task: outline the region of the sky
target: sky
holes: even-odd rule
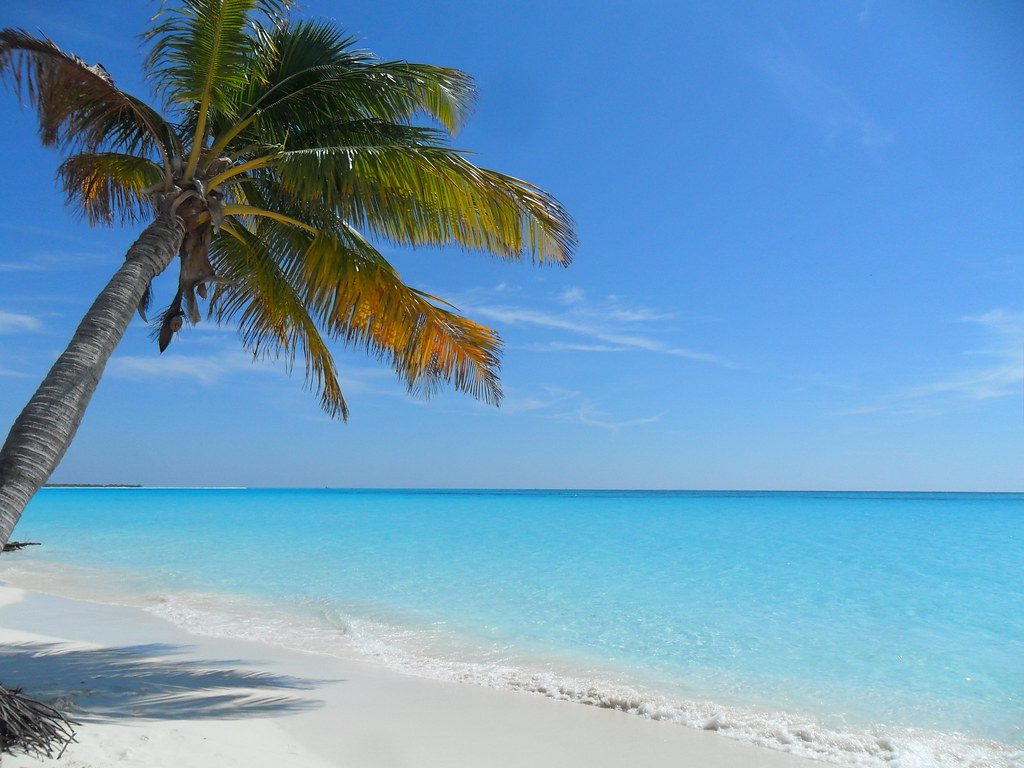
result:
[[[337,349],[351,417],[347,424],[325,418],[298,371],[290,376],[281,363],[250,361],[232,328],[187,328],[162,357],[137,318],[110,364],[55,482],[254,486],[933,490],[1022,491],[1024,482],[1024,5],[1018,2],[918,2],[883,0],[741,2],[447,2],[306,0],[299,15],[335,20],[381,56],[457,67],[475,76],[480,94],[474,118],[454,141],[479,163],[540,184],[561,199],[577,221],[581,244],[572,267],[536,267],[454,250],[386,250],[408,282],[449,299],[468,315],[498,329],[505,340],[501,409],[449,392],[427,401],[410,398],[387,367],[359,353]],[[39,147],[33,115],[6,91],[0,95],[6,183],[0,186],[0,425],[11,424],[138,233],[138,229],[92,229],[65,208],[53,179],[59,156]],[[138,39],[155,5],[125,0],[7,0],[1,24],[43,32],[90,62],[101,62],[121,86],[147,97]],[[175,276],[157,282],[155,304],[170,301]]]

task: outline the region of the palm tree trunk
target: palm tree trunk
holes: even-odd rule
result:
[[[166,268],[177,253],[183,236],[183,225],[166,204],[161,206],[161,211],[129,250],[124,263],[88,310],[64,353],[59,357],[14,424],[0,452],[0,551],[7,542],[27,502],[47,480],[64,455],[76,432],[109,358],[121,340],[149,282]]]

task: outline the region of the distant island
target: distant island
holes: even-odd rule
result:
[[[63,483],[47,483],[42,487],[55,488],[142,488],[142,484],[122,484],[118,483],[104,484],[85,484]]]

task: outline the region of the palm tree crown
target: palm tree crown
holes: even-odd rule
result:
[[[412,392],[429,393],[443,382],[493,404],[501,400],[498,372],[501,343],[495,332],[462,316],[444,301],[406,285],[373,243],[382,241],[409,246],[459,246],[508,258],[569,264],[576,241],[571,218],[555,199],[531,183],[476,166],[447,142],[468,116],[475,96],[471,79],[455,69],[377,59],[329,23],[289,20],[287,0],[182,0],[162,7],[148,32],[147,76],[164,106],[158,110],[118,88],[102,66],[90,66],[46,39],[11,29],[0,32],[0,71],[38,114],[42,142],[67,153],[57,173],[68,200],[94,225],[148,219],[167,206],[184,226],[177,294],[153,322],[161,352],[185,324],[200,322],[200,300],[214,322],[237,322],[244,346],[254,354],[304,360],[307,380],[330,415],[344,417],[348,414],[328,340],[339,340],[387,360]],[[150,297],[148,288],[137,308],[145,320]]]

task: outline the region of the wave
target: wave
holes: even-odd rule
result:
[[[357,617],[330,602],[309,601],[298,609],[243,596],[192,592],[157,593],[150,584],[135,584],[126,589],[111,587],[110,571],[61,567],[43,568],[35,562],[31,571],[11,567],[0,569],[0,575],[14,585],[85,599],[136,606],[195,635],[248,640],[299,651],[344,658],[369,659],[405,674],[522,692],[580,704],[616,710],[649,719],[666,721],[849,768],[1024,768],[1024,745],[977,739],[958,734],[884,725],[867,728],[845,727],[824,723],[813,715],[725,705],[706,700],[682,698],[602,674],[575,675],[570,668],[547,669],[499,649],[488,654],[470,646],[457,647],[444,628],[411,628]]]
[[[624,682],[531,668],[527,664],[499,661],[469,661],[452,654],[432,654],[419,649],[437,644],[427,629],[414,630],[345,615],[328,605],[317,606],[321,624],[299,622],[270,608],[207,595],[174,595],[161,598],[146,609],[196,634],[248,639],[296,650],[345,657],[368,657],[403,674],[518,691],[675,723],[850,768],[1023,768],[1024,746],[970,738],[960,734],[890,726],[866,729],[829,727],[813,716],[722,705],[711,701],[681,699]]]

